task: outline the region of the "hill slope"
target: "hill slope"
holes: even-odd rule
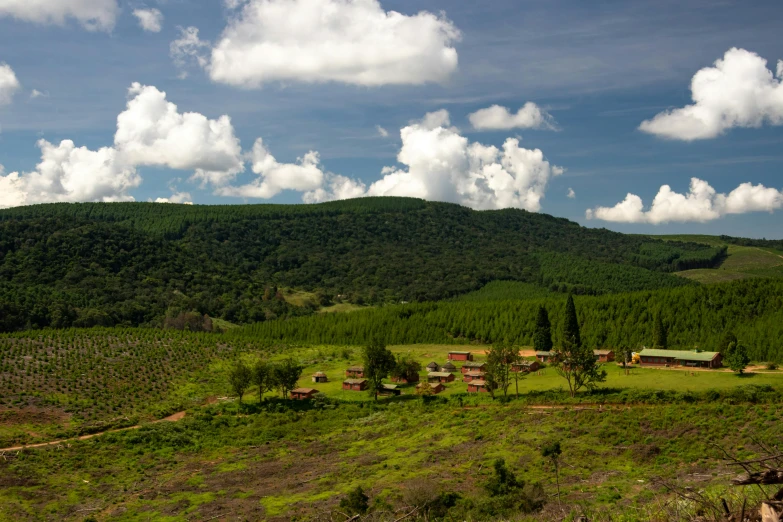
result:
[[[717,266],[726,251],[722,248],[683,242],[670,242],[582,227],[568,220],[517,210],[477,212],[457,205],[402,198],[369,198],[316,205],[258,205],[196,206],[131,203],[51,204],[0,210],[0,331],[27,327],[161,324],[163,317],[193,311],[240,324],[309,313],[318,305],[302,308],[288,303],[272,289],[278,286],[319,292],[320,304],[328,304],[333,296],[357,304],[439,300],[472,291],[493,280],[520,281],[553,291],[595,294],[674,287],[694,284],[666,272]]]

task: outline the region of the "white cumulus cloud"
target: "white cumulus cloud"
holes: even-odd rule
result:
[[[570,199],[574,199],[576,198],[576,194],[574,190],[573,189],[569,187],[567,193],[567,197]]]
[[[228,25],[212,50],[209,63],[202,62],[213,81],[246,88],[256,88],[265,83],[278,81],[337,82],[366,86],[397,84],[419,84],[444,81],[457,69],[458,55],[452,44],[460,39],[460,31],[443,15],[437,15],[424,11],[409,16],[393,11],[385,11],[377,0],[250,0],[245,2],[230,1],[225,4],[230,8],[242,8],[230,17]]]
[[[114,28],[120,9],[116,0],[0,0],[0,17],[9,16],[23,21],[48,25],[64,25],[67,19],[73,19],[80,23],[86,29],[92,31],[110,31]]]
[[[10,66],[4,63],[0,62],[0,106],[10,104],[13,96],[20,88],[21,86],[14,72]]]
[[[76,147],[72,141],[64,140],[57,146],[45,140],[39,140],[38,145],[41,150],[41,161],[34,171],[21,174],[15,171],[4,176],[0,169],[0,208],[40,203],[59,202],[100,201],[109,202],[134,200],[127,191],[140,185],[141,179],[132,166],[124,165],[118,161],[117,153],[113,148],[105,147],[95,151],[82,147]]]
[[[691,84],[693,104],[661,113],[641,123],[640,130],[665,138],[689,141],[714,138],[735,127],[761,127],[765,122],[774,125],[783,125],[783,61],[778,61],[776,73],[767,68],[767,61],[755,53],[743,49],[733,48],[726,52],[723,58],[716,61],[714,66],[701,69],[693,77]]]
[[[164,17],[161,11],[155,8],[148,9],[135,9],[132,14],[138,19],[140,27],[145,31],[156,33],[161,32]]]
[[[772,212],[783,207],[783,191],[749,183],[743,183],[728,194],[719,193],[705,181],[692,177],[688,194],[681,194],[673,191],[669,185],[662,186],[654,199],[651,208],[645,211],[642,199],[638,196],[629,193],[624,200],[613,207],[599,207],[586,211],[586,218],[623,223],[643,223],[658,224],[672,222],[705,222],[714,220],[729,214],[741,214],[760,211]]]
[[[469,115],[469,119],[474,129],[479,130],[508,130],[516,128],[527,129],[545,129],[552,130],[556,128],[553,117],[547,112],[532,102],[528,102],[513,115],[508,108],[496,105],[477,111]]]
[[[125,111],[118,115],[115,146],[125,162],[134,165],[164,166],[176,169],[195,171],[194,177],[203,181],[222,185],[245,169],[240,142],[236,136],[229,117],[225,115],[213,120],[199,113],[192,112],[180,113],[176,105],[166,100],[166,93],[153,86],[144,86],[135,82],[129,90],[130,97]]]
[[[193,205],[192,198],[190,193],[184,192],[174,192],[171,196],[167,198],[163,197],[156,198],[154,202],[157,203],[168,203]]]
[[[374,182],[364,192],[364,184],[341,176],[327,177],[325,186],[307,195],[305,201],[320,201],[362,196],[404,196],[459,203],[477,209],[521,208],[539,212],[549,180],[563,172],[562,168],[550,164],[540,150],[520,147],[518,139],[508,138],[500,149],[471,142],[450,125],[447,110],[426,114],[423,120],[412,122],[401,130],[402,146],[397,159],[405,168],[385,167],[381,172],[382,178]]]

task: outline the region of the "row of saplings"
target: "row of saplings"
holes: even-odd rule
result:
[[[262,360],[256,361],[253,365],[249,365],[241,359],[232,366],[228,373],[228,382],[234,394],[238,396],[240,402],[249,389],[254,386],[258,388],[259,397],[263,397],[264,392],[278,390],[283,398],[287,398],[289,393],[296,388],[304,367],[289,357],[281,362],[269,363]]]
[[[492,474],[482,485],[483,495],[476,497],[465,497],[455,492],[444,492],[435,481],[422,478],[409,483],[405,489],[402,499],[407,506],[402,510],[395,510],[393,520],[403,519],[432,521],[439,520],[487,520],[538,511],[543,508],[547,500],[547,495],[539,483],[528,483],[520,479],[508,468],[504,459],[500,458],[494,461]],[[362,487],[358,486],[341,499],[336,512],[349,520],[361,520],[365,517],[369,520],[392,520],[384,516],[392,511],[392,507],[379,497],[372,500]],[[560,442],[555,441],[544,446],[541,454],[551,465],[557,479],[558,491],[558,502],[560,502],[559,473],[560,457],[562,452]],[[399,518],[400,513],[404,513],[403,517]]]

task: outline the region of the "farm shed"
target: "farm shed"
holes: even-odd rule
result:
[[[401,391],[396,385],[390,384],[383,384],[381,388],[378,392],[381,395],[388,395],[397,396],[401,395]]]
[[[722,355],[718,352],[695,351],[677,350],[645,349],[640,352],[640,365],[644,367],[670,367],[675,366],[705,368],[718,368],[722,366]]]
[[[446,388],[442,383],[438,382],[436,383],[421,383],[417,385],[417,388],[420,389],[425,386],[429,386],[433,391],[434,395],[440,393],[446,389]]]
[[[512,363],[511,367],[511,371],[516,372],[534,372],[540,369],[540,364],[537,359],[530,361],[526,360],[521,362]]]
[[[470,382],[474,380],[482,380],[484,376],[484,373],[479,371],[470,371],[463,374],[463,381],[466,382]]]
[[[599,362],[611,362],[615,360],[615,355],[612,350],[598,349],[594,350],[594,354]]]
[[[426,368],[428,372],[438,371],[440,367],[440,365],[434,361],[428,364],[427,364]]]
[[[367,379],[345,379],[343,382],[342,389],[352,391],[363,391],[367,389]]]
[[[483,371],[486,366],[486,362],[467,361],[461,366],[461,371],[463,374],[472,371]]]
[[[550,361],[554,355],[554,352],[548,351],[536,351],[536,358],[541,362],[545,363],[550,362]]]
[[[455,380],[454,374],[447,372],[430,372],[428,375],[428,382],[440,382],[444,383],[447,382],[451,382]]]
[[[489,392],[489,385],[486,381],[482,380],[475,380],[468,383],[467,390],[470,393],[482,392],[484,393]]]
[[[450,362],[446,362],[443,366],[442,365],[439,371],[442,372],[457,372],[457,368],[454,364],[449,361]]]
[[[327,375],[323,372],[317,371],[319,372],[315,372],[312,376],[312,382],[317,383],[323,383],[328,382],[328,380]]]
[[[364,378],[364,366],[352,366],[347,368],[345,372],[346,377],[351,378]]]
[[[319,393],[318,389],[308,388],[298,388],[291,391],[290,394],[292,399],[304,400],[305,399],[312,399],[315,394]]]
[[[473,361],[473,354],[468,351],[452,351],[448,353],[448,359],[451,361]]]

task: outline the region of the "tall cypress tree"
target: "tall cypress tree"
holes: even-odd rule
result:
[[[667,333],[662,321],[661,315],[662,314],[658,313],[655,318],[653,328],[653,348],[660,349],[668,349]]]
[[[569,295],[567,300],[563,325],[563,341],[564,345],[570,345],[574,347],[582,346],[579,326],[575,306],[572,295]]]
[[[534,335],[534,349],[537,351],[549,351],[552,349],[553,345],[551,334],[551,325],[546,308],[539,306]]]

